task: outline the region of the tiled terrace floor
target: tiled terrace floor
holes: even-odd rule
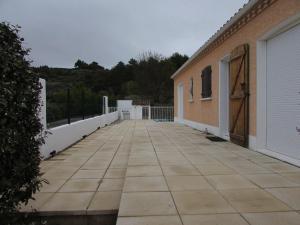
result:
[[[50,160],[43,162],[42,167],[45,172],[44,177],[50,181],[49,185],[43,187],[40,193],[36,194],[36,201],[30,203],[39,211],[47,213],[66,213],[64,212],[95,214],[118,212],[117,225],[258,225],[300,225],[300,168],[292,166],[288,164],[227,142],[210,142],[201,132],[173,123],[156,123],[152,121],[125,121],[106,128],[101,129],[57,156]]]

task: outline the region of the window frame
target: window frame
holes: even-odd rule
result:
[[[211,65],[209,65],[204,68],[201,73],[201,100],[210,100],[212,97],[212,69]]]
[[[194,96],[194,78],[192,77],[190,77],[189,82],[189,101],[192,102],[193,102]]]

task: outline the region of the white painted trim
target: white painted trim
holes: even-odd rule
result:
[[[212,126],[210,125],[197,122],[189,120],[183,119],[184,120],[180,120],[176,117],[174,117],[174,122],[181,123],[198,130],[201,131],[206,131],[229,141],[230,141],[230,138],[225,136],[226,137],[221,136],[219,127]],[[256,147],[256,136],[249,135],[249,149],[251,149],[257,151],[258,151]]]
[[[300,160],[293,158],[290,157],[276,152],[265,149],[256,149],[256,151],[261,153],[278,159],[289,163],[297,166],[300,166]]]
[[[206,98],[200,98],[200,101],[212,101],[212,97],[208,97]]]
[[[197,122],[189,120],[183,119],[184,120],[180,120],[176,117],[174,117],[174,122],[187,125],[187,126],[191,127],[200,131],[206,131],[220,137],[229,141],[230,141],[229,137],[223,137],[220,135],[220,131],[219,127],[212,126],[210,125]],[[249,148],[255,150],[256,148],[256,137],[254,136],[249,135]]]
[[[219,62],[219,122],[220,136],[224,139],[228,140],[230,139],[229,132],[229,65],[230,55],[225,55]],[[227,101],[224,102],[224,96],[227,96]],[[227,132],[226,129],[223,123],[227,123]],[[227,115],[226,122],[223,122],[226,115]],[[226,104],[227,108],[222,107]],[[226,92],[226,88],[227,86],[227,90]],[[226,82],[225,84],[223,83]]]
[[[266,56],[267,52],[267,40],[268,40],[284,32],[300,23],[300,13],[298,13],[274,27],[259,38],[257,42],[257,58],[256,62],[257,70],[256,77],[257,75],[257,92],[256,99],[257,109],[256,113],[257,117],[257,122],[256,126],[257,132],[256,145],[254,149],[259,152],[279,159],[300,166],[300,161],[279,153],[266,149],[267,125],[266,123],[267,119],[267,107],[266,109],[267,101],[267,96],[266,92],[267,86],[267,60]]]
[[[175,123],[179,123],[183,124],[184,122],[184,121],[179,119],[178,117],[174,117],[174,121]]]
[[[219,136],[219,127],[212,126],[210,125],[197,122],[185,119],[181,120],[177,120],[179,119],[177,118],[173,121],[177,122],[182,123],[188,126],[196,129],[202,131],[208,131],[208,132],[213,134],[217,136]]]
[[[249,149],[256,151],[261,153],[278,159],[292,164],[298,166],[300,166],[300,160],[292,158],[287,156],[270,150],[257,148],[257,143],[256,145],[257,139],[257,137],[255,136],[249,135]],[[220,132],[218,127],[216,127],[209,125],[196,122],[188,120],[181,120],[181,121],[176,117],[174,117],[174,122],[181,123],[201,131],[205,131],[207,128],[207,131],[217,136],[219,136],[219,132]]]
[[[183,82],[180,82],[177,86],[177,115],[180,120],[182,120],[184,117],[184,86]],[[179,92],[180,88],[182,92],[182,93]]]
[[[252,150],[256,150],[257,148],[257,137],[255,136],[249,135],[248,138],[248,148]]]
[[[257,85],[256,83],[257,89],[256,101],[257,107],[256,106],[257,124],[257,132],[256,130],[257,136],[257,148],[265,149],[266,145],[266,132],[267,128],[266,123],[266,110],[267,112],[266,105],[266,101],[267,95],[266,90],[267,84],[266,79],[267,81],[266,75],[267,77],[266,64],[266,41],[258,41],[257,44],[257,63],[256,61],[257,69]]]

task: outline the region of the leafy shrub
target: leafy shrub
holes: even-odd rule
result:
[[[23,39],[19,37],[19,27],[2,22],[0,25],[0,218],[1,224],[15,224],[15,214],[21,204],[26,204],[31,197],[39,188],[41,184],[40,171],[39,167],[40,161],[39,147],[43,142],[42,126],[39,119],[40,104],[39,95],[41,88],[39,81],[37,77],[30,68],[30,63],[26,58],[30,50],[22,48],[22,43]]]

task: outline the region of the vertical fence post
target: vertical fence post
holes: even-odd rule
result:
[[[85,119],[84,110],[84,90],[82,90],[81,93],[81,100],[82,114],[82,119],[84,120]]]
[[[103,101],[102,96],[99,96],[99,114],[102,115],[103,114],[103,110],[102,101]]]
[[[70,118],[70,90],[68,87],[67,92],[67,116],[68,124],[70,124],[71,123]]]
[[[39,81],[41,85],[42,88],[40,94],[39,99],[41,107],[39,113],[39,118],[41,123],[43,127],[42,133],[44,134],[44,133],[47,129],[47,121],[46,112],[47,114],[46,107],[46,82],[45,80],[40,78]],[[40,145],[39,149],[41,156],[45,157],[46,155],[45,150],[46,152],[46,146],[47,145],[44,144]],[[44,140],[47,141],[47,140],[48,139]]]
[[[108,97],[107,96],[103,96],[103,102],[104,114],[105,114],[109,113],[108,102]]]

